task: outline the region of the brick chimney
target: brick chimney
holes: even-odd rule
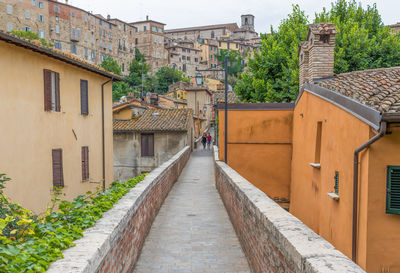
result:
[[[318,79],[329,77],[334,75],[334,59],[335,37],[337,31],[333,23],[320,23],[318,24],[313,24],[309,25],[309,31],[307,37],[307,41],[300,43],[299,56],[299,81],[300,87],[307,82],[312,83]]]

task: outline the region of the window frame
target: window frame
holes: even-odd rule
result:
[[[141,133],[141,137],[140,141],[141,147],[141,157],[154,157],[154,133]],[[147,143],[143,143],[146,139]],[[150,139],[151,141],[151,142],[149,141]],[[147,145],[146,147],[144,146]]]
[[[393,183],[391,178],[392,176],[392,170],[394,170],[398,171],[398,176],[400,173],[400,166],[388,165],[387,168],[387,175],[386,200],[386,214],[391,214],[400,215],[400,206],[397,207],[399,208],[393,208],[391,204],[392,202],[391,196],[392,190],[393,192],[392,185]],[[397,181],[396,187],[397,189],[399,184],[400,185],[400,177],[396,177],[399,181]],[[397,190],[396,195],[400,194],[400,190]],[[396,198],[396,203],[397,203],[400,198]]]

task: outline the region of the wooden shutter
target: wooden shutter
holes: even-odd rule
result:
[[[154,156],[154,134],[141,134],[141,155],[144,156]]]
[[[51,72],[55,74],[55,100],[56,104],[55,107],[55,111],[59,112],[61,111],[60,102],[60,80],[59,73],[53,72]]]
[[[43,70],[44,74],[44,110],[46,111],[50,111],[52,110],[51,93],[51,71],[46,69]]]
[[[386,212],[389,214],[400,214],[400,166],[388,166],[387,169],[387,186],[386,207]]]
[[[88,115],[88,81],[86,80],[82,80],[80,81],[81,97],[81,114],[86,115]]]
[[[53,186],[56,187],[64,187],[63,172],[62,153],[62,149],[53,149],[52,152],[52,158],[53,178]]]
[[[82,181],[86,181],[89,180],[89,153],[88,146],[84,146],[83,148],[82,146]]]

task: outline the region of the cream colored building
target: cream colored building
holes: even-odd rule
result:
[[[120,78],[97,67],[65,54],[22,40],[17,37],[0,32],[0,67],[4,68],[0,74],[1,87],[0,92],[0,122],[1,126],[0,145],[0,173],[4,173],[13,180],[6,184],[5,194],[13,201],[37,213],[42,212],[49,203],[54,186],[61,186],[66,198],[70,200],[79,195],[103,185],[108,186],[113,180],[112,106],[112,89],[110,80]]]
[[[186,88],[185,90],[187,94],[187,107],[193,110],[194,123],[194,127],[195,137],[201,136],[206,128],[208,128],[212,119],[212,94],[207,88],[203,87],[194,87],[190,88]]]

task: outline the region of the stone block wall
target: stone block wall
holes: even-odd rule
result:
[[[191,149],[187,146],[173,157],[147,175],[145,179],[141,182],[121,199],[112,209],[105,213],[103,217],[94,227],[87,229],[84,233],[84,237],[76,241],[76,246],[64,251],[64,258],[53,263],[47,273],[54,273],[64,272],[73,273],[87,273],[102,272],[106,273],[123,272],[132,272],[152,223],[162,204],[181,172],[189,158]]]
[[[221,196],[253,272],[268,272],[319,273],[360,273],[364,271],[325,240],[319,236],[295,217],[283,209],[276,203],[235,171],[216,157],[215,165],[216,173],[216,186]]]

